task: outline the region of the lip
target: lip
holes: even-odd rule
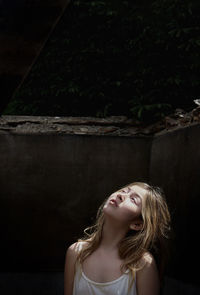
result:
[[[118,207],[118,204],[116,200],[114,199],[112,199],[108,202],[111,204],[115,206],[116,207]]]

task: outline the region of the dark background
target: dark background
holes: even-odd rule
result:
[[[199,98],[199,70],[200,58],[199,1],[180,0],[152,1],[71,1],[66,10],[66,2],[59,6],[51,1],[24,0],[12,1],[0,0],[0,35],[1,41],[0,58],[1,115],[85,116],[104,117],[114,115],[124,115],[148,123],[157,120],[179,108],[189,111],[195,107],[193,100]],[[100,145],[96,137],[93,151],[89,143],[89,152],[84,154],[84,149],[79,152],[81,145],[77,143],[77,149],[75,154],[73,142],[70,150],[69,138],[57,138],[58,143],[56,151],[54,137],[34,138],[6,137],[0,141],[1,153],[7,155],[1,162],[4,167],[2,175],[5,190],[4,201],[5,210],[2,216],[2,224],[6,233],[6,217],[11,219],[7,233],[9,238],[2,243],[2,248],[6,253],[8,241],[15,249],[13,253],[7,253],[11,260],[11,265],[4,260],[5,271],[30,270],[30,262],[35,263],[35,271],[38,264],[50,269],[52,261],[47,260],[51,255],[60,271],[64,259],[65,239],[62,229],[58,234],[62,244],[56,245],[56,235],[52,237],[53,230],[48,227],[58,217],[57,222],[65,222],[65,212],[71,218],[68,207],[63,207],[65,200],[62,184],[72,195],[73,189],[68,187],[63,172],[70,173],[76,160],[75,171],[80,169],[78,184],[84,192],[85,186],[81,181],[84,168],[88,162],[93,163],[92,154],[101,162],[95,152]],[[183,135],[173,134],[170,140],[157,138],[151,147],[154,151],[154,166],[151,171],[151,179],[145,173],[140,175],[140,164],[136,176],[164,186],[172,208],[175,233],[171,265],[168,273],[178,279],[197,284],[198,280],[194,262],[199,249],[196,242],[198,235],[197,221],[199,204],[197,179],[198,173],[198,145],[192,145],[198,133],[196,128],[192,134],[184,130]],[[51,236],[53,246],[46,251],[37,239],[37,229],[36,224],[40,229],[40,239],[44,238],[43,232]],[[102,170],[96,171],[95,165],[84,177],[90,183],[90,176],[99,173],[101,182],[107,171],[105,162]],[[113,184],[104,189],[104,193],[112,191],[121,180],[122,186],[130,177],[121,179],[120,172]],[[105,153],[112,163],[111,170],[115,168],[117,159],[110,156],[116,143],[109,146]],[[95,212],[94,207],[98,205],[93,199],[91,215],[80,220],[86,225]],[[41,256],[35,260],[31,240],[34,236],[38,252]],[[11,181],[16,190],[6,186],[7,179]],[[75,239],[81,231],[77,222]],[[41,176],[40,181],[45,180],[44,188],[35,175]],[[30,249],[32,249],[31,260],[26,259]],[[60,194],[60,200],[55,198],[55,190]],[[92,198],[96,183],[88,196]],[[68,230],[69,224],[62,223],[63,228]],[[74,183],[78,173],[74,173],[72,178]],[[20,262],[21,256],[16,254],[27,253]],[[41,226],[44,216],[48,221]],[[29,223],[24,224],[23,215]],[[60,248],[54,254],[50,251]],[[70,152],[66,155],[66,145]],[[18,163],[13,170],[13,163]],[[49,243],[49,236],[44,242]],[[54,207],[57,200],[58,208]],[[47,199],[42,199],[43,193]],[[19,230],[21,239],[17,236]],[[14,202],[16,207],[10,206]],[[11,234],[14,229],[16,235]],[[57,255],[62,252],[63,257]]]
[[[67,8],[47,40],[41,52],[20,88],[13,94],[9,86],[5,95],[11,99],[10,103],[4,110],[4,114],[66,116],[92,116],[103,117],[113,115],[124,115],[148,122],[157,120],[167,114],[171,113],[177,107],[188,111],[195,107],[193,100],[198,98],[199,90],[200,39],[199,20],[200,11],[199,2],[195,0],[139,1],[98,1],[71,1]],[[37,1],[24,1],[21,8],[16,3],[14,7],[3,1],[2,19],[1,27],[5,31],[25,35],[30,40],[37,39],[36,32],[30,30],[30,23],[37,18],[42,23],[42,16],[49,14],[52,18],[52,12],[41,8]],[[10,17],[8,22],[3,21],[7,15]],[[23,10],[22,6],[26,4],[29,9]],[[41,34],[38,29],[38,38],[42,39]]]

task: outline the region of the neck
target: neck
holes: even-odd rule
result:
[[[102,238],[101,242],[100,247],[105,249],[106,250],[118,250],[118,246],[120,241],[124,238],[128,230],[128,228],[120,224],[116,224],[116,223],[111,221],[111,220],[106,219],[103,227]]]

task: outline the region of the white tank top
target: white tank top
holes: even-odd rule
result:
[[[122,276],[121,275],[118,279],[108,282],[104,283],[100,283],[90,280],[83,272],[80,264],[77,264],[76,269],[73,288],[73,295],[137,295],[136,288],[136,281],[135,279],[133,283],[130,273],[128,269]]]

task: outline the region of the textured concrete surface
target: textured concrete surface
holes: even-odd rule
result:
[[[59,272],[53,272],[51,273],[0,273],[0,293],[3,295],[63,295],[64,291],[63,280],[63,273]]]
[[[176,280],[172,278],[168,277],[165,277],[165,282],[162,294],[165,295],[196,295],[200,294],[200,288],[199,286],[185,283],[182,281]]]
[[[75,240],[83,233],[83,229],[90,224],[96,213],[97,208],[108,195],[119,187],[136,179],[148,179],[148,173],[151,138],[141,137],[126,138],[120,137],[88,136],[75,135],[20,135],[0,134],[0,181],[1,193],[0,222],[3,239],[0,244],[1,270],[33,270],[62,269],[66,246]]]
[[[199,219],[200,197],[199,183],[200,177],[200,125],[199,125],[173,131],[159,136],[155,136],[152,142],[151,153],[151,160],[149,174],[149,178],[151,182],[163,187],[166,193],[172,216],[173,226],[173,247],[171,263],[173,267],[171,267],[170,273],[174,275],[179,279],[186,280],[190,277],[194,281],[199,282],[198,274],[195,265],[199,265],[200,261],[198,253],[200,248],[199,231]]]
[[[84,228],[93,221],[98,207],[105,198],[112,192],[123,185],[136,180],[151,182],[164,188],[171,209],[174,233],[171,257],[168,273],[169,277],[175,278],[188,284],[199,284],[199,280],[195,265],[199,264],[198,258],[199,241],[198,236],[199,232],[198,223],[199,194],[200,130],[200,124],[196,124],[152,136],[98,136],[61,134],[13,133],[9,130],[4,130],[0,135],[0,184],[1,190],[0,203],[0,221],[2,237],[0,247],[0,272],[57,271],[62,271],[64,266],[64,257],[67,246],[81,236]]]

